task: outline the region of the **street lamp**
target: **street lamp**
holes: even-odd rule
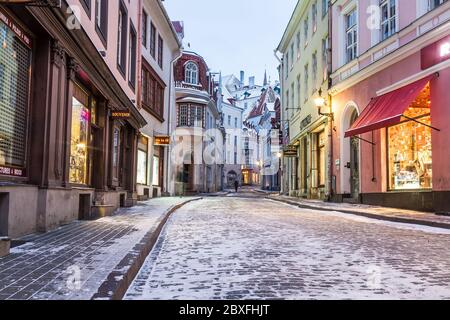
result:
[[[325,99],[322,95],[322,89],[320,88],[318,92],[319,96],[314,100],[315,102],[316,107],[318,107],[318,114],[321,116],[325,116],[331,118],[332,120],[334,119],[334,115],[332,112],[328,113],[322,113],[321,110],[322,107],[326,107],[327,105],[327,103]]]

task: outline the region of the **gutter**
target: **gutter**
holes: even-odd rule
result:
[[[332,97],[329,91],[331,90],[332,84],[331,73],[332,75],[332,43],[333,29],[332,20],[333,22],[332,13],[332,3],[330,0],[328,3],[328,42],[327,65],[327,78],[328,83],[327,87],[329,111],[328,112],[333,115],[332,101]],[[328,119],[329,125],[329,145],[328,168],[328,201],[332,201],[335,190],[333,190],[333,161],[334,157],[333,148],[333,144],[334,116]]]
[[[168,112],[167,133],[168,136],[171,136],[172,120],[172,89],[173,91],[175,85],[173,81],[172,80],[174,72],[174,66],[177,61],[182,57],[183,53],[183,49],[180,45],[178,52],[178,55],[171,61],[170,65],[169,88]],[[168,161],[171,154],[172,147],[172,140],[168,147],[168,156],[166,162],[167,168],[166,173],[167,171],[166,178],[166,193],[169,186],[169,179],[170,173],[169,175],[170,168],[169,161]],[[175,104],[175,100],[174,105],[176,108]]]

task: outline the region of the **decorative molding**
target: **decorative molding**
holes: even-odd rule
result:
[[[73,80],[71,81],[75,80],[77,72],[78,72],[80,68],[78,63],[77,62],[74,58],[70,57],[68,60],[67,68],[68,70],[67,75],[68,79]]]
[[[54,39],[52,39],[51,48],[51,64],[55,64],[59,67],[63,66],[65,63],[66,57],[64,48],[63,48],[58,40]]]

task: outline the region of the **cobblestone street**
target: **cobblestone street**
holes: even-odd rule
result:
[[[127,254],[140,255],[135,248],[145,236],[153,231],[169,209],[191,198],[160,198],[141,203],[136,207],[119,210],[115,215],[94,221],[83,221],[75,222],[48,233],[36,235],[24,238],[25,244],[11,250],[11,255],[0,259],[0,300],[40,300],[44,299],[57,300],[91,299],[108,276]],[[119,272],[122,278],[128,269],[124,267]]]
[[[155,247],[126,295],[126,299],[317,299],[386,299],[390,298],[409,299],[450,298],[450,230],[375,220],[346,214],[308,210],[256,197],[231,196],[208,198],[188,205],[175,212],[164,229]]]

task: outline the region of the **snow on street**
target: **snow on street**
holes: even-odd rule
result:
[[[450,234],[449,230],[378,221],[344,214],[307,210],[263,199],[238,197],[208,198],[198,202],[189,204],[174,213],[149,257],[126,295],[126,299],[346,299],[385,299],[390,298],[409,299],[450,298]]]

